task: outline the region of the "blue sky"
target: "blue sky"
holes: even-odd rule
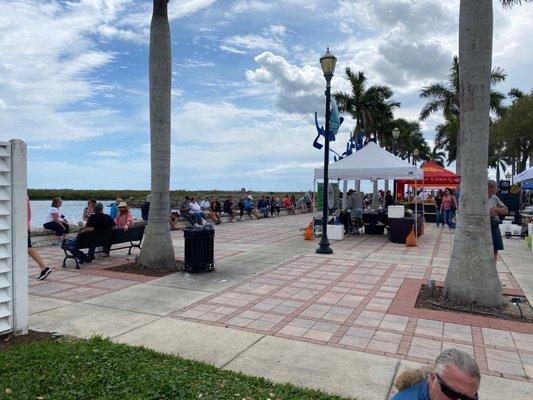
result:
[[[347,90],[343,68],[363,69],[371,83],[390,84],[402,106],[395,115],[415,120],[423,104],[417,97],[422,85],[446,79],[452,56],[457,53],[458,1],[360,0],[170,0],[169,8],[172,36],[173,67],[172,126],[172,188],[284,190],[308,189],[312,187],[312,168],[321,164],[323,153],[312,148],[314,136],[313,112],[323,112],[324,81],[317,61],[328,45],[339,60],[333,90]],[[129,0],[0,0],[0,139],[21,138],[29,144],[29,187],[110,188],[149,189],[148,46],[151,1]],[[530,73],[533,69],[533,49],[527,40],[533,13],[531,4],[504,11],[495,1],[494,65],[503,66],[509,75],[501,90],[517,87],[527,91],[532,89]],[[344,124],[336,148],[341,150],[354,124],[349,118]],[[431,141],[439,115],[422,123],[425,135]]]

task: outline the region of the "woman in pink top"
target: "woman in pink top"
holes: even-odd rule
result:
[[[451,190],[447,188],[444,193],[444,196],[442,200],[441,206],[441,210],[444,216],[444,223],[448,225],[450,229],[456,228],[453,221],[457,207],[457,203],[455,198],[451,192]]]
[[[127,204],[125,202],[121,202],[118,206],[118,214],[115,220],[117,230],[118,229],[122,229],[127,230],[133,227],[134,219],[133,215],[129,211]]]

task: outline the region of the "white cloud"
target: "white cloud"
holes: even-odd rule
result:
[[[291,64],[284,58],[271,52],[264,52],[253,59],[261,66],[253,71],[249,69],[246,73],[246,77],[249,82],[259,84],[272,84],[279,88],[277,103],[278,107],[286,112],[293,113],[311,114],[316,111],[322,108],[324,86],[325,85],[321,70],[317,67],[306,65],[299,67]]]
[[[119,158],[123,157],[123,154],[121,152],[108,150],[102,150],[98,151],[92,151],[90,154],[97,157],[112,158]]]
[[[228,52],[240,54],[246,53],[250,50],[269,50],[284,53],[286,52],[285,48],[278,34],[274,35],[268,35],[249,34],[245,35],[235,35],[227,38],[221,43],[220,49]]]

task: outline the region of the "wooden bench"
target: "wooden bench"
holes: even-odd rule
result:
[[[110,246],[129,242],[129,247],[128,245],[120,247],[111,248],[110,251],[124,249],[128,249],[128,255],[131,255],[132,248],[141,248],[141,244],[146,226],[142,225],[140,226],[135,226],[127,230],[119,229],[114,229],[103,231],[80,232],[77,236],[77,245],[78,249],[87,249],[93,247],[97,247]],[[67,247],[64,241],[61,247],[65,254],[62,266],[65,268],[67,259],[74,259],[76,263],[76,269],[79,269],[79,263],[78,261],[71,252],[68,246]],[[94,253],[101,253],[104,251],[97,251]]]

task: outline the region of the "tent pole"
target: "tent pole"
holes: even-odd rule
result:
[[[343,212],[346,208],[347,198],[347,194],[348,182],[349,181],[345,180],[343,182],[343,192],[342,207]]]

